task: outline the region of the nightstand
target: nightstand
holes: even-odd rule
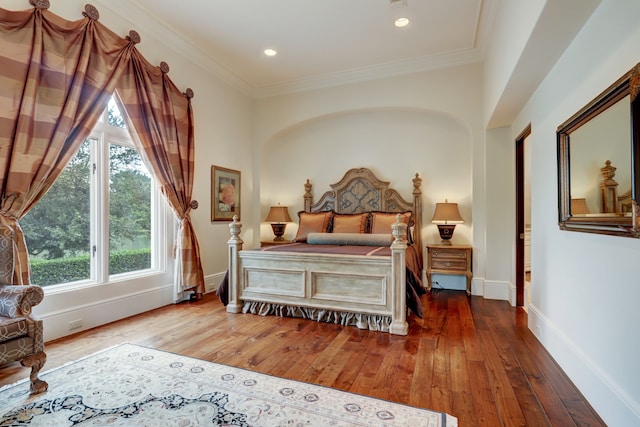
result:
[[[427,245],[428,257],[426,275],[428,284],[426,289],[430,291],[432,287],[431,276],[434,273],[438,274],[459,275],[466,275],[466,291],[467,295],[471,295],[472,266],[472,246],[464,245],[446,245],[436,244],[434,245]]]
[[[273,241],[275,240],[269,240],[267,241],[261,241],[260,243],[260,247],[276,246],[277,245],[289,244],[293,242],[289,240]]]

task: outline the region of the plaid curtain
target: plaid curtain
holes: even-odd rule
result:
[[[204,292],[204,278],[201,263],[198,243],[190,216],[191,208],[197,208],[197,202],[191,200],[192,195],[194,172],[194,148],[193,117],[191,105],[192,92],[189,88],[186,94],[181,93],[167,76],[169,66],[163,62],[160,67],[152,66],[135,50],[118,85],[117,92],[129,127],[140,130],[133,135],[144,157],[159,181],[163,192],[179,221],[175,249],[175,288],[174,299],[180,300],[185,290],[193,290],[199,298]]]
[[[115,35],[94,19],[88,18],[71,22],[52,14],[44,7],[36,7],[32,10],[14,12],[0,9],[0,142],[0,222],[14,231],[14,284],[30,284],[30,271],[25,240],[18,222],[49,189],[97,122],[115,88],[116,83],[130,54],[129,42]]]
[[[35,9],[24,11],[10,11],[0,8],[0,142],[0,222],[13,230],[15,238],[14,259],[14,284],[28,284],[30,274],[25,239],[18,222],[46,192],[61,173],[93,128],[119,84],[125,99],[131,99],[133,128],[142,136],[139,148],[146,153],[147,149],[142,140],[152,140],[153,150],[170,152],[171,173],[166,173],[164,164],[157,165],[158,157],[146,155],[152,170],[160,178],[164,192],[181,221],[177,251],[181,256],[176,258],[177,270],[182,276],[175,279],[177,289],[193,288],[199,296],[204,292],[204,282],[196,237],[189,219],[193,173],[193,125],[189,99],[178,93],[170,80],[156,67],[151,67],[137,52],[134,44],[140,40],[135,32],[122,39],[98,22],[99,12],[91,5],[85,5],[84,20],[68,21],[48,11],[49,0],[30,0]],[[162,98],[166,105],[162,106],[155,101],[144,110],[134,107],[149,101],[138,101],[129,93],[133,90],[148,93],[149,99]],[[148,74],[161,76],[162,86],[154,85],[150,79],[131,79],[132,71],[146,68]],[[178,196],[171,196],[167,182],[177,177],[180,181],[175,186]],[[141,114],[150,114],[143,121],[136,118]],[[186,257],[188,265],[185,269],[183,261]],[[172,92],[164,92],[166,85]],[[181,168],[185,161],[189,168]],[[178,173],[173,175],[176,163]]]

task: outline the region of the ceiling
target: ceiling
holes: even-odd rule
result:
[[[316,86],[402,74],[481,60],[486,29],[490,22],[492,0],[184,0],[180,3],[189,7],[176,7],[176,0],[132,0],[127,4],[141,8],[140,12],[170,30],[173,35],[193,47],[218,67],[238,79],[253,90],[271,90],[299,85]],[[409,17],[409,26],[397,29],[393,24],[396,17]],[[278,55],[270,58],[263,53],[265,48],[277,49]]]

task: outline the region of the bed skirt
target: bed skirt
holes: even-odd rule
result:
[[[301,307],[270,303],[250,301],[244,301],[243,313],[248,313],[257,314],[262,316],[275,315],[282,317],[296,317],[337,324],[348,326],[355,326],[361,329],[368,329],[373,331],[388,332],[392,320],[391,316],[358,313],[342,312],[317,308]]]

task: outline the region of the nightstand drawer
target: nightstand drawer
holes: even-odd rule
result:
[[[451,259],[435,258],[435,256],[432,260],[432,269],[458,270],[465,271],[467,270],[467,263],[466,259],[459,259],[449,258]]]
[[[437,259],[446,258],[462,259],[466,260],[467,256],[467,252],[463,250],[449,250],[437,249],[439,250],[434,250],[432,254],[432,258],[439,258]]]

